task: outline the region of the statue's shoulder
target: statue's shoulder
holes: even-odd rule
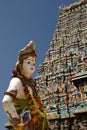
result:
[[[17,77],[12,77],[9,84],[9,88],[12,89],[19,89],[22,85],[22,81]]]

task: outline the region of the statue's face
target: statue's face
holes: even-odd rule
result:
[[[30,77],[35,70],[35,66],[36,58],[31,56],[29,56],[29,57],[23,60],[23,71],[25,76]]]

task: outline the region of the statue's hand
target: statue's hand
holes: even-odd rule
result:
[[[21,119],[19,118],[12,118],[10,121],[13,127],[13,128],[17,128],[19,126],[17,125],[21,123]]]

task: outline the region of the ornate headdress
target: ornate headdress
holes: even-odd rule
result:
[[[16,64],[17,69],[18,67],[19,69],[18,65],[19,67],[19,64],[23,62],[23,59],[27,58],[29,56],[33,56],[37,57],[37,51],[35,45],[36,44],[32,41],[30,41],[24,48],[19,51],[18,58]]]
[[[24,48],[19,51],[18,60],[19,61],[25,57],[30,55],[33,56],[37,56],[37,51],[35,45],[33,41],[30,41]]]

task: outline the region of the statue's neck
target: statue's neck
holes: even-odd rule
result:
[[[25,79],[29,80],[31,76],[32,75],[30,75],[26,73],[24,72],[26,71],[21,70],[21,74],[24,78],[25,76]]]

